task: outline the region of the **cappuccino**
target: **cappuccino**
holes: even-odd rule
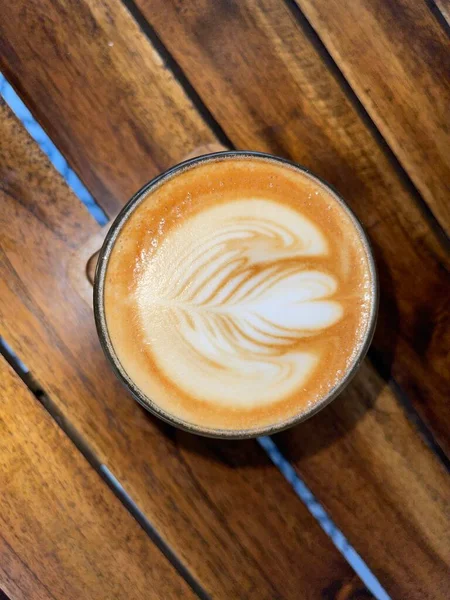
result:
[[[112,235],[101,297],[108,341],[119,371],[149,407],[171,421],[205,433],[259,432],[269,427],[277,428],[310,411],[338,388],[359,359],[373,321],[375,299],[373,292],[375,275],[366,240],[354,217],[331,189],[315,177],[297,167],[270,157],[240,154],[224,154],[191,163],[164,176],[140,193],[128,215]]]

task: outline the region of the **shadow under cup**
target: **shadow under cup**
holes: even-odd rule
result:
[[[124,207],[115,219],[107,234],[100,251],[96,268],[94,287],[94,311],[96,327],[102,348],[118,378],[137,401],[150,412],[170,424],[186,431],[204,436],[228,439],[242,439],[270,435],[293,426],[309,418],[327,405],[341,393],[356,373],[370,346],[376,323],[378,304],[378,279],[372,251],[366,235],[359,221],[338,193],[333,187],[303,167],[293,162],[265,153],[242,151],[227,151],[203,155],[180,163],[153,179],[139,190]],[[284,421],[253,429],[215,429],[204,427],[185,421],[163,409],[156,401],[146,396],[128,375],[119,360],[109,336],[105,313],[104,298],[105,280],[110,256],[124,224],[153,188],[161,186],[164,182],[180,172],[200,164],[231,159],[247,158],[278,163],[307,175],[321,186],[327,189],[348,215],[356,230],[366,252],[370,277],[371,307],[364,336],[346,373],[332,389],[322,398],[306,409]]]

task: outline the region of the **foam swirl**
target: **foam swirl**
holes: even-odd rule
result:
[[[316,225],[296,211],[269,200],[254,198],[210,208],[192,216],[165,234],[162,226],[151,247],[139,262],[136,293],[139,318],[146,342],[160,368],[178,387],[196,398],[232,407],[250,407],[279,401],[300,387],[319,365],[321,351],[314,345],[301,342],[320,334],[343,317],[343,305],[334,298],[338,290],[338,280],[333,275],[308,267],[308,257],[327,256],[328,241]]]

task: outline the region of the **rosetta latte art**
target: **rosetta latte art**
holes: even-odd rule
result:
[[[161,371],[179,387],[196,398],[232,407],[249,407],[277,402],[300,388],[320,363],[320,346],[304,343],[339,321],[343,315],[342,305],[334,299],[338,288],[338,280],[329,274],[307,267],[309,257],[325,256],[328,252],[327,240],[315,224],[292,209],[261,199],[247,199],[228,205],[213,207],[189,218],[176,227],[154,239],[152,247],[140,262],[136,298],[145,341]]]

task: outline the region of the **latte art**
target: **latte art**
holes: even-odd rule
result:
[[[326,255],[328,247],[325,237],[312,222],[292,210],[263,199],[240,200],[233,207],[232,216],[228,206],[213,207],[190,219],[165,237],[161,246],[151,257],[144,255],[138,265],[140,273],[136,296],[145,341],[151,348],[157,363],[179,387],[199,398],[229,406],[251,406],[270,403],[292,392],[305,381],[318,364],[321,352],[312,345],[307,349],[299,348],[298,341],[312,336],[337,322],[342,316],[344,310],[338,301],[332,299],[338,288],[337,278],[319,271],[308,269],[303,257]]]
[[[314,406],[340,383],[357,358],[373,310],[372,279],[366,247],[351,216],[328,188],[306,173],[265,158],[229,157],[201,162],[166,179],[151,189],[121,226],[108,260],[104,288],[104,310],[109,339],[124,377],[132,381],[153,408],[182,422],[209,431],[257,430],[268,425],[282,424]]]

